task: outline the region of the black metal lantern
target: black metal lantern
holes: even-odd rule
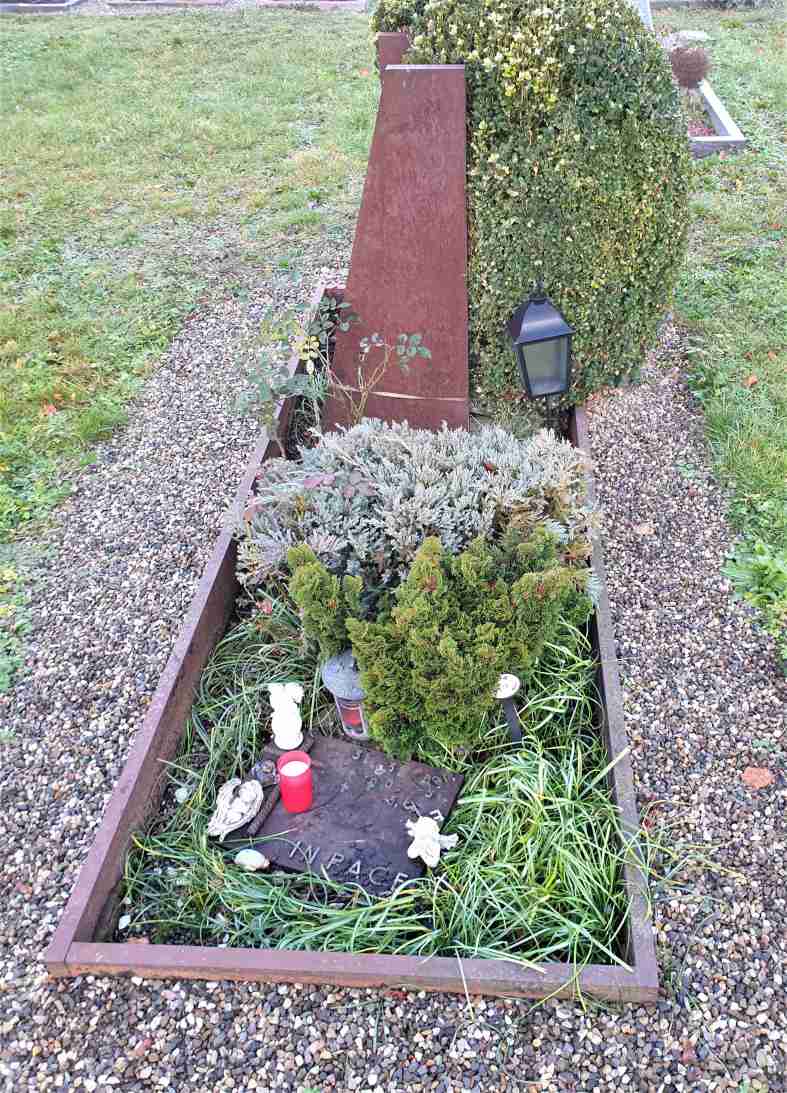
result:
[[[571,378],[571,340],[574,330],[544,293],[543,288],[539,285],[527,300],[518,307],[506,327],[515,347],[522,382],[530,398],[545,398],[547,402],[547,416],[549,420],[551,396],[563,394],[569,389]]]

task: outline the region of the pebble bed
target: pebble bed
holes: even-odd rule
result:
[[[748,609],[733,601],[719,568],[732,539],[723,519],[724,499],[709,474],[699,412],[680,379],[680,340],[668,326],[641,384],[592,400],[590,422],[598,490],[605,509],[607,565],[639,799],[653,835],[676,849],[694,844],[693,864],[654,888],[654,914],[662,976],[661,998],[655,1008],[548,1003],[310,987],[85,977],[50,982],[39,958],[63,909],[255,438],[254,424],[235,415],[233,389],[244,331],[253,330],[263,300],[215,299],[210,308],[191,318],[137,402],[129,426],[101,449],[99,462],[80,477],[75,494],[59,509],[33,584],[32,621],[23,676],[0,706],[2,729],[16,732],[0,758],[1,881],[0,1088],[8,1090],[237,1091],[451,1091],[727,1090],[752,1093],[787,1090],[787,1013],[785,1009],[785,687],[770,644],[757,630]],[[777,779],[756,791],[741,779],[746,766],[768,767]]]

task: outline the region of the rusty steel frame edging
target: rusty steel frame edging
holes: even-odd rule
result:
[[[222,529],[198,583],[188,611],[121,774],[111,796],[93,844],[44,958],[51,974],[68,974],[66,960],[71,944],[92,941],[106,903],[122,875],[123,860],[132,837],[159,804],[164,784],[165,765],[177,748],[191,708],[196,683],[218,640],[223,636],[239,590],[235,576],[236,547],[231,529]],[[275,444],[264,432],[258,441],[242,475],[233,506],[244,506],[261,463],[274,454]],[[286,429],[293,401],[287,398],[278,409],[280,436]],[[312,315],[327,289],[320,283],[310,301]],[[299,368],[298,355],[294,353],[287,364],[291,375]]]
[[[629,898],[627,956],[630,966],[589,965],[578,970],[562,962],[527,968],[506,960],[406,956],[107,942],[93,940],[123,875],[126,852],[134,834],[159,804],[164,785],[165,764],[176,753],[199,677],[231,615],[238,589],[234,571],[236,553],[231,531],[223,530],[198,585],[192,604],[71,896],[44,958],[50,975],[122,974],[146,977],[331,984],[355,987],[403,987],[412,989],[537,998],[577,996],[578,992],[613,1001],[654,1002],[658,995],[658,969],[648,911],[646,882],[632,849],[623,875]],[[603,732],[610,757],[620,756],[608,778],[620,813],[625,837],[638,829],[638,818],[625,727],[601,545],[594,544],[593,564],[602,586],[593,633],[599,659],[598,681],[603,701]],[[246,469],[236,498],[244,503],[262,461],[271,456],[273,444],[263,436]],[[572,422],[572,441],[583,450],[589,450],[585,410],[578,408]],[[280,420],[283,429],[292,408],[289,400],[281,407]],[[311,302],[313,309],[325,291],[321,285]]]

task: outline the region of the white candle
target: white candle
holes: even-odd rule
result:
[[[294,760],[286,763],[281,770],[280,773],[287,777],[296,777],[303,774],[308,769],[308,765],[304,762],[299,760]]]

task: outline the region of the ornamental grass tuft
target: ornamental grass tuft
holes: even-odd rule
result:
[[[279,871],[249,874],[232,861],[246,841],[229,836],[224,845],[207,839],[205,832],[221,780],[248,771],[265,731],[264,695],[267,682],[296,677],[308,682],[304,708],[305,726],[325,731],[325,714],[312,662],[298,639],[298,619],[284,599],[274,598],[264,624],[257,617],[238,623],[216,649],[205,672],[177,761],[172,764],[162,812],[136,840],[127,861],[122,906],[130,921],[122,936],[144,936],[153,942],[507,959],[527,966],[546,961],[623,963],[627,900],[621,872],[630,852],[607,783],[608,760],[597,730],[593,658],[585,633],[565,620],[545,648],[526,692],[517,701],[524,737],[522,745],[510,744],[503,715],[489,718],[483,739],[470,752],[424,737],[416,750],[419,760],[465,773],[464,788],[443,831],[459,835],[458,847],[444,854],[438,868],[377,898],[356,885],[340,885],[324,877]]]

